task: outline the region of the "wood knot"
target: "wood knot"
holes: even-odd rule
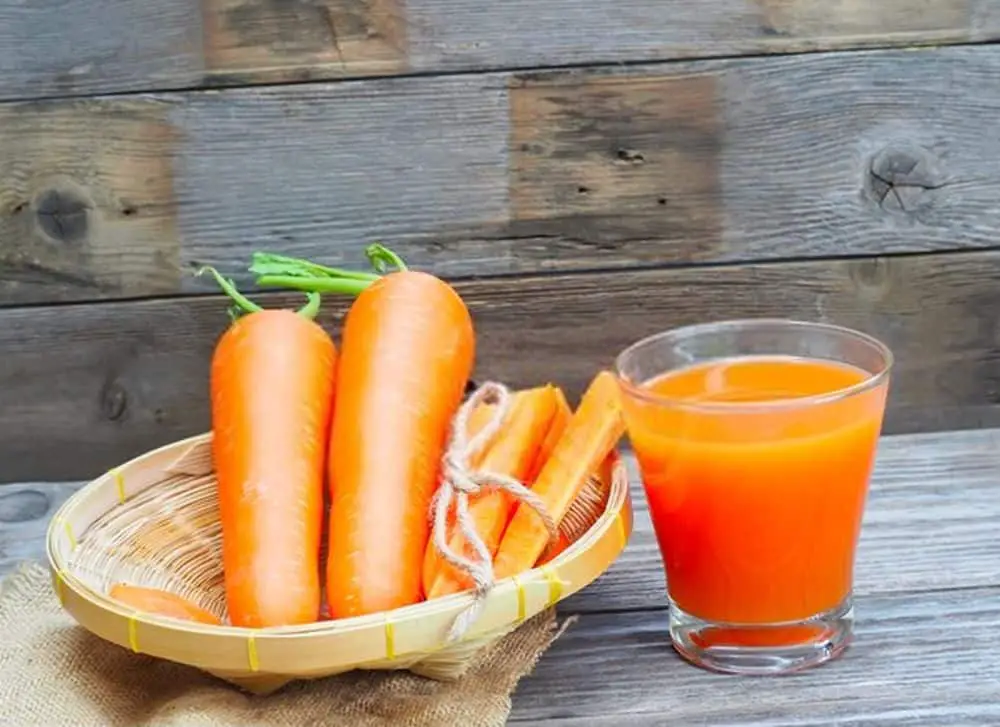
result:
[[[869,196],[882,209],[891,213],[911,214],[934,203],[934,191],[945,186],[938,158],[933,153],[919,146],[907,145],[893,145],[883,149],[872,157],[867,174],[866,185]]]
[[[7,523],[14,523],[40,519],[45,516],[49,509],[49,500],[43,493],[33,490],[23,490],[0,495],[0,522]]]
[[[89,228],[89,215],[94,206],[88,198],[79,191],[68,187],[45,189],[37,196],[33,204],[39,226],[46,236],[57,242],[74,243],[87,239]]]
[[[886,257],[873,257],[853,261],[848,264],[849,275],[853,283],[854,294],[864,301],[875,301],[883,299],[892,286],[893,268],[891,260]]]
[[[125,416],[128,406],[128,394],[124,387],[116,381],[109,381],[103,388],[100,395],[100,407],[103,415],[110,421],[119,421]]]

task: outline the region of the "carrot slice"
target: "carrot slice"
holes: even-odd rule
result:
[[[532,466],[525,478],[525,482],[530,485],[534,483],[544,464],[548,459],[566,427],[572,415],[572,411],[562,389],[554,386],[556,401],[556,411],[551,421],[550,425]]]
[[[178,619],[186,620],[215,625],[221,625],[221,621],[215,615],[183,598],[170,592],[158,589],[130,585],[123,583],[115,583],[109,591],[109,597],[122,602],[137,610]]]
[[[522,480],[537,457],[538,450],[557,410],[556,387],[548,385],[519,392],[515,395],[501,431],[481,461],[480,469]],[[473,527],[482,539],[491,556],[495,553],[517,501],[504,491],[488,491],[470,501],[469,511]],[[432,540],[428,543],[424,564],[424,588],[428,599],[466,590],[474,586],[473,580],[442,559]],[[453,551],[474,559],[475,553],[461,530],[450,530],[449,545]]]
[[[579,405],[542,468],[532,489],[544,505],[548,514],[558,525],[586,483],[589,475],[597,469],[625,433],[618,384],[613,374],[603,370],[592,380]],[[532,568],[543,554],[550,539],[544,521],[530,506],[519,504],[511,521],[503,536],[494,561],[494,572],[497,579],[508,577]]]
[[[559,524],[559,534],[557,539],[544,553],[535,565],[542,565],[554,559],[583,536],[605,511],[610,494],[613,458],[609,453],[602,464],[599,471],[588,478],[587,482]]]

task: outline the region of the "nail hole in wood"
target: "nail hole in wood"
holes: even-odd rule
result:
[[[644,163],[645,159],[641,153],[631,150],[623,148],[617,150],[616,156],[618,160],[622,162],[636,165]]]

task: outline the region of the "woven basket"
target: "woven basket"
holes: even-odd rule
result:
[[[592,485],[579,496],[574,516],[563,521],[572,527],[572,545],[543,566],[498,583],[484,601],[480,614],[461,641],[445,644],[445,636],[453,619],[473,602],[472,594],[457,594],[380,614],[291,627],[259,629],[206,625],[137,612],[105,595],[116,581],[169,590],[225,619],[220,526],[209,433],[153,450],[91,482],[66,501],[49,524],[47,550],[55,590],[64,609],[85,628],[104,639],[140,653],[194,666],[255,693],[269,693],[294,680],[322,677],[356,669],[406,669],[440,681],[459,677],[479,649],[515,629],[520,623],[582,588],[602,574],[623,550],[631,532],[632,514],[626,471],[617,453],[609,459],[605,492],[595,491]]]

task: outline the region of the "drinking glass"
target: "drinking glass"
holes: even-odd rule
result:
[[[643,339],[621,352],[616,361],[628,434],[637,458],[666,575],[671,640],[679,653],[694,664],[718,671],[745,674],[779,674],[820,664],[838,655],[850,642],[853,625],[852,583],[856,547],[887,396],[892,357],[887,347],[867,334],[832,325],[785,320],[756,319],[727,321],[677,328]]]

